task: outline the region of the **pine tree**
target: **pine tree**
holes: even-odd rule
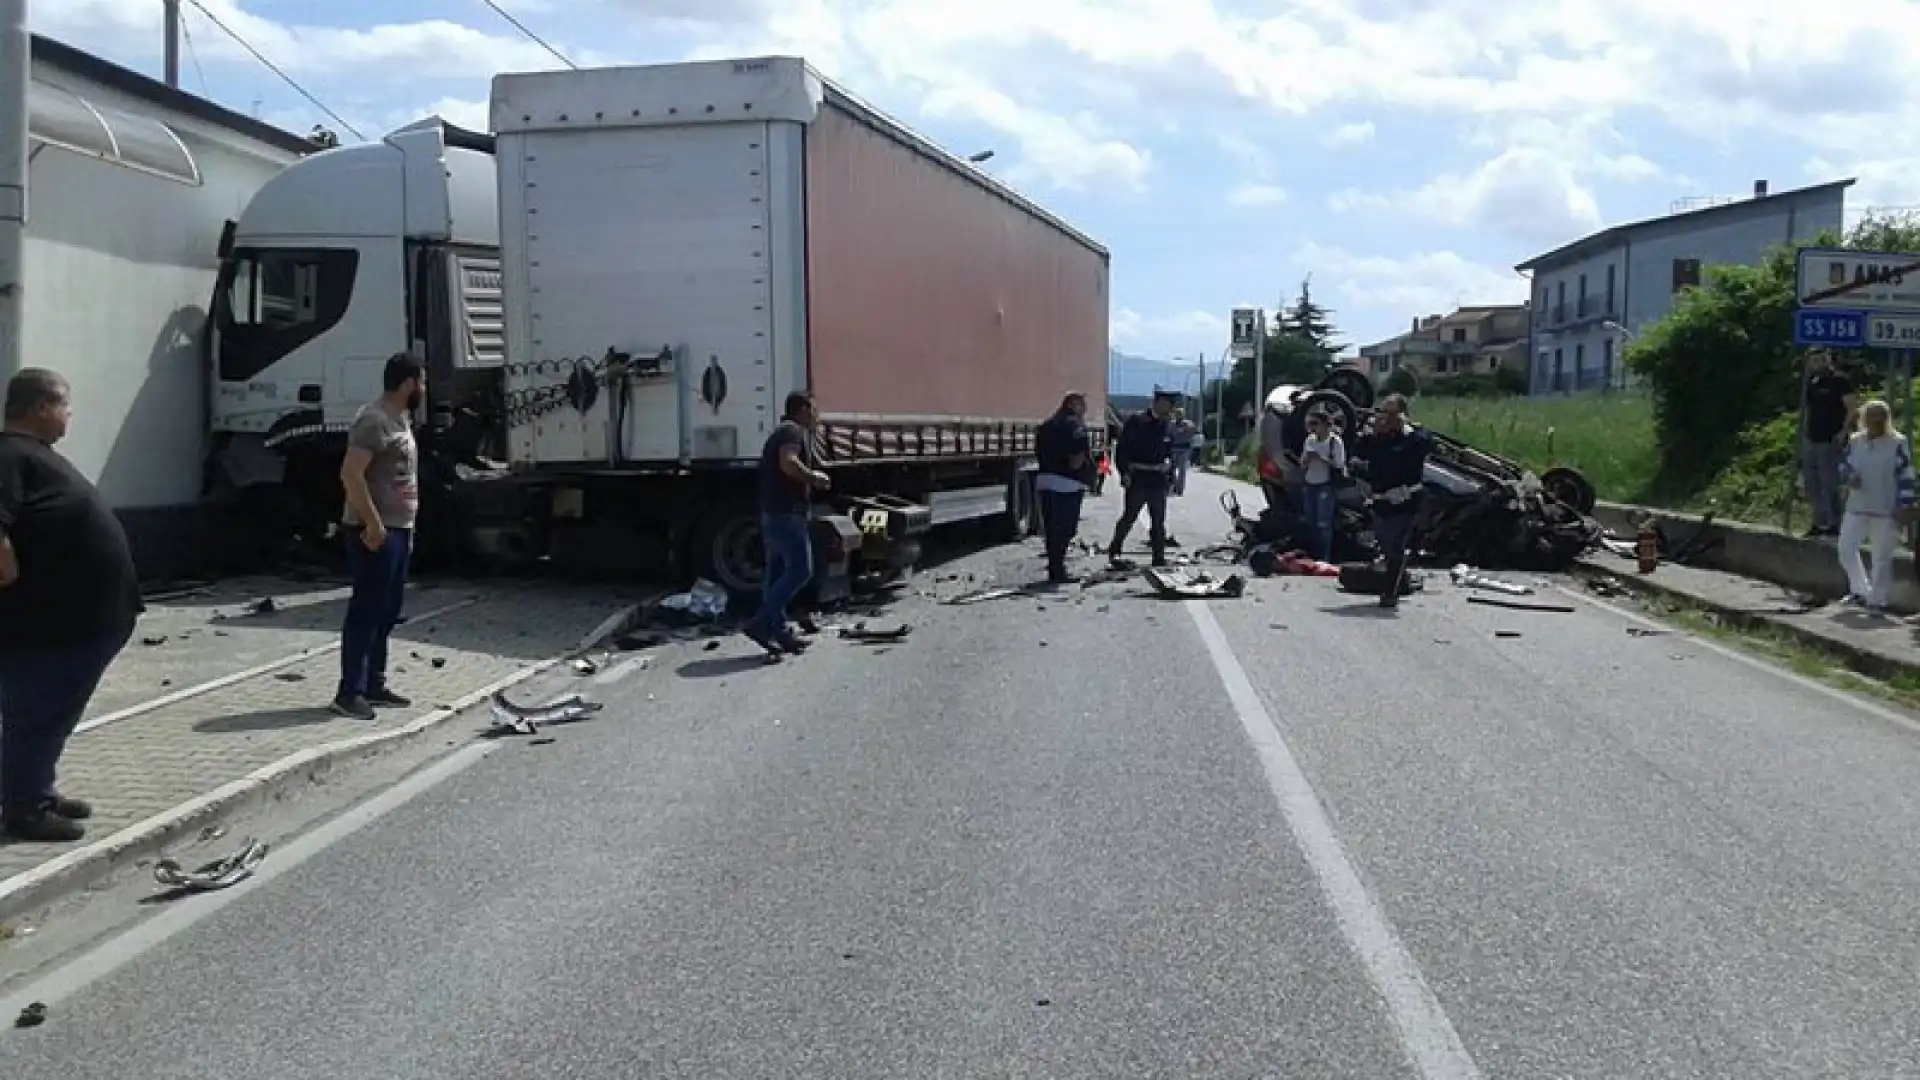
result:
[[[1283,304],[1283,313],[1279,321],[1280,333],[1309,343],[1325,353],[1330,358],[1338,353],[1343,346],[1336,342],[1337,332],[1331,321],[1332,311],[1316,303],[1311,296],[1311,274],[1301,284],[1298,299],[1290,305]]]

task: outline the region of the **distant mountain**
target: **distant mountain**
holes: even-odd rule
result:
[[[1199,388],[1199,369],[1196,361],[1161,361],[1110,350],[1108,391],[1109,395],[1150,396],[1156,388],[1183,390],[1190,393]]]

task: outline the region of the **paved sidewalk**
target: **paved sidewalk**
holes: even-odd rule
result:
[[[416,702],[410,709],[386,710],[373,722],[337,718],[325,709],[338,677],[337,653],[331,650],[76,735],[62,761],[62,789],[96,805],[87,841],[98,841],[294,754],[345,739],[396,729],[544,659],[567,651],[637,597],[613,589],[504,582],[420,588],[408,602],[409,621],[394,633],[393,685]],[[91,719],[313,648],[329,646],[337,635],[344,590],[280,585],[273,614],[243,615],[250,603],[271,592],[242,582],[192,602],[156,604],[110,674]],[[75,849],[73,845],[0,844],[0,883]],[[472,602],[435,618],[424,614],[463,600]]]
[[[1873,677],[1920,676],[1920,618],[1873,615],[1859,609],[1821,601],[1776,585],[1719,571],[1663,563],[1652,575],[1638,575],[1633,561],[1598,551],[1581,560],[1578,568],[1589,575],[1601,574],[1630,591],[1646,595],[1663,596],[1709,611],[1737,625],[1775,629],[1803,643],[1843,655],[1854,669]]]

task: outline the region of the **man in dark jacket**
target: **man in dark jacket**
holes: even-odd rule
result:
[[[1168,540],[1165,527],[1173,448],[1173,438],[1169,420],[1178,394],[1156,392],[1150,409],[1131,415],[1123,426],[1115,445],[1115,467],[1125,491],[1123,510],[1109,546],[1109,560],[1119,563],[1126,538],[1143,508],[1149,514],[1152,566],[1167,566],[1165,555]]]
[[[1388,609],[1397,607],[1406,571],[1415,515],[1420,503],[1426,461],[1432,450],[1432,434],[1408,422],[1408,404],[1403,395],[1389,394],[1377,405],[1372,432],[1360,440],[1348,456],[1365,464],[1365,474],[1371,489],[1375,539],[1387,567],[1379,605]]]
[[[1092,455],[1091,438],[1083,422],[1086,406],[1084,395],[1069,391],[1057,412],[1036,431],[1036,453],[1039,469],[1035,483],[1042,519],[1049,581],[1058,585],[1071,581],[1064,561],[1078,528],[1084,496],[1093,483],[1095,466]]]
[[[143,605],[127,539],[118,520],[92,484],[52,447],[68,432],[71,390],[63,377],[44,369],[23,369],[8,382],[0,444],[0,821],[10,838],[41,843],[75,842],[85,835],[81,821],[93,815],[89,804],[61,793],[56,786],[57,765],[102,676],[132,635]]]

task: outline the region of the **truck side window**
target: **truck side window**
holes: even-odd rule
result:
[[[227,259],[215,297],[215,323],[219,334],[218,367],[221,380],[242,381],[252,379],[297,348],[338,324],[349,306],[358,263],[358,251],[338,249],[238,249]]]

